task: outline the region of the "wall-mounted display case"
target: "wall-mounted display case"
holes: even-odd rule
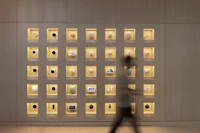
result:
[[[58,104],[56,103],[46,103],[46,114],[49,115],[57,115],[58,113]]]
[[[77,66],[66,66],[66,77],[69,78],[77,78],[78,73],[77,68]]]
[[[39,48],[37,47],[27,47],[27,57],[29,61],[37,61],[39,57]]]
[[[124,57],[128,56],[132,56],[130,57],[135,58],[136,56],[136,51],[135,53],[136,50],[135,49],[137,48],[133,47],[124,47]]]
[[[37,28],[28,28],[27,31],[27,38],[28,42],[38,42],[39,40],[39,29]]]
[[[115,78],[116,76],[116,66],[105,66],[105,77],[108,78]]]
[[[66,95],[69,96],[76,97],[78,92],[78,88],[76,87],[78,87],[77,84],[66,84]]]
[[[47,31],[47,42],[52,43],[57,43],[58,41],[58,28],[48,28]]]
[[[105,50],[105,59],[107,60],[111,60],[116,59],[116,47],[106,47]]]
[[[56,84],[47,84],[46,87],[46,93],[47,97],[57,97],[58,95],[58,85]]]
[[[116,84],[105,84],[105,95],[108,96],[116,96]]]
[[[58,48],[56,47],[47,47],[47,59],[51,59],[49,60],[54,59],[58,59]]]
[[[132,109],[131,113],[134,114],[136,113],[136,103],[131,103],[131,109]]]
[[[77,42],[78,40],[78,29],[76,28],[70,28],[66,29],[66,38],[67,42]]]
[[[50,79],[57,79],[58,75],[58,66],[48,66],[46,67],[47,71],[47,78]]]
[[[154,72],[154,68],[155,70],[154,66],[144,66],[143,70],[143,74],[145,79],[154,79],[155,73]]]
[[[155,94],[155,85],[153,84],[144,84],[143,87],[143,92],[144,94],[142,95],[147,96],[154,96]]]
[[[97,41],[97,29],[95,28],[87,28],[86,31],[86,42],[88,42],[92,43]]]
[[[66,50],[66,59],[69,61],[76,61],[78,56],[78,48],[76,47],[67,47]]]
[[[86,60],[96,60],[97,56],[97,48],[95,47],[86,47],[85,50],[85,56]]]
[[[38,115],[38,103],[27,103],[27,114],[30,115]]]
[[[134,84],[128,84],[128,88],[134,90],[136,90],[136,85]]]
[[[97,94],[97,85],[95,84],[86,84],[85,87],[85,92],[86,96],[96,96]]]
[[[38,84],[27,84],[27,96],[32,98],[33,97],[38,97]]]
[[[86,78],[96,78],[97,76],[97,67],[95,66],[86,66],[85,69],[85,74]]]
[[[154,110],[155,108],[155,104],[153,103],[144,103],[143,106],[143,110],[145,115],[152,115],[156,112]]]
[[[111,42],[116,42],[116,29],[114,28],[106,28],[105,31],[105,41],[110,43]]]
[[[144,60],[154,60],[154,47],[144,47],[143,52],[143,56]]]
[[[27,77],[30,79],[37,79],[38,77],[38,75],[39,71],[38,73],[39,69],[38,66],[27,66]]]
[[[105,114],[110,115],[116,114],[116,103],[105,103]]]
[[[66,114],[69,115],[77,115],[77,103],[66,103]]]
[[[97,104],[95,103],[85,103],[85,111],[86,115],[96,115],[97,113]]]
[[[134,42],[135,40],[135,29],[124,29],[124,41],[127,42]]]
[[[143,29],[143,40],[146,41],[154,41],[154,29]]]

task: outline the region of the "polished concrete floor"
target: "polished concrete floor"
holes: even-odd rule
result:
[[[109,127],[42,127],[44,126],[32,127],[27,126],[25,127],[0,127],[0,133],[108,133],[109,129]],[[167,127],[157,126],[159,127],[151,126],[144,126],[146,127],[141,127],[141,129],[142,133],[200,133],[200,127],[194,127],[178,126],[180,127],[174,126]],[[120,127],[117,133],[133,133],[133,131],[128,127]]]

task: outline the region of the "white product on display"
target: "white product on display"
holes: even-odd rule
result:
[[[112,33],[109,33],[108,36],[109,39],[112,39]]]
[[[110,51],[112,50],[108,51],[108,55],[112,55],[112,51]]]
[[[95,91],[95,87],[88,87],[87,90],[88,93],[94,93]]]
[[[107,89],[108,94],[109,93],[113,91],[113,86],[109,86]]]
[[[107,74],[113,74],[114,73],[114,69],[112,68],[107,68],[106,71]]]
[[[70,69],[70,73],[73,74],[75,74],[75,69]]]
[[[146,51],[145,55],[146,53],[146,56],[150,55],[150,51]]]
[[[88,33],[89,37],[90,40],[94,40],[94,33],[92,32],[90,32]]]
[[[36,85],[32,85],[31,87],[32,91],[38,91],[38,86]]]
[[[37,33],[33,33],[33,35],[35,38],[39,35]]]
[[[89,52],[90,56],[93,56],[95,54],[93,53],[95,52],[91,51]]]
[[[69,90],[70,88],[70,93],[73,94],[75,94],[75,90],[76,92],[75,88],[76,90],[75,86],[70,86]]]
[[[76,51],[69,51],[68,54],[68,56],[73,57],[74,57],[78,54],[77,53]]]
[[[150,73],[150,69],[146,69],[145,71],[146,73]]]
[[[92,69],[91,67],[89,70],[90,73],[93,73],[94,71],[93,67]]]
[[[68,105],[68,111],[72,112],[76,111],[76,105]]]
[[[131,32],[126,32],[126,40],[130,40],[131,38]]]
[[[131,51],[128,51],[127,54],[128,55],[130,56],[131,55]]]

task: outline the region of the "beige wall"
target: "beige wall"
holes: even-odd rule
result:
[[[18,28],[23,24],[49,23],[88,24],[94,23],[107,24],[111,24],[115,27],[115,24],[147,24],[162,25],[164,30],[163,32],[164,36],[164,99],[164,121],[170,122],[175,121],[200,121],[200,107],[198,101],[200,90],[199,86],[200,64],[198,57],[200,46],[200,32],[199,34],[200,27],[199,8],[200,4],[200,0],[2,0],[0,6],[0,43],[1,50],[0,55],[1,64],[0,67],[2,71],[0,82],[1,87],[0,100],[1,105],[0,110],[0,121],[15,121],[17,117],[17,98],[17,75],[21,75],[17,71],[18,62],[16,56],[20,44],[18,43],[17,38],[20,34]]]

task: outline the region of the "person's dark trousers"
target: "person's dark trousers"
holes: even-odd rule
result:
[[[124,108],[120,108],[119,115],[117,118],[117,119],[113,125],[112,129],[111,129],[110,133],[115,133],[117,129],[120,125],[123,119],[124,118],[128,118],[133,120],[131,124],[133,128],[133,131],[134,129],[135,133],[139,133],[139,130],[137,125],[135,121],[136,120],[132,114],[131,111],[131,107],[122,107]]]

